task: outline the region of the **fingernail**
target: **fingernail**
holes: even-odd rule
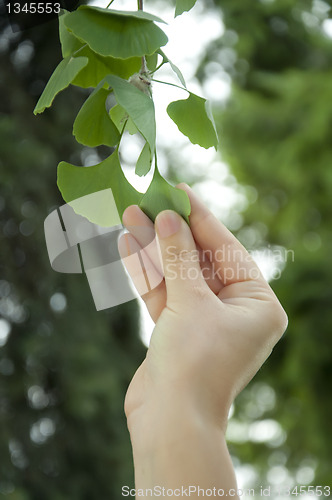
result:
[[[147,217],[146,216],[139,207],[138,205],[130,205],[130,206],[126,208],[123,214],[123,221],[125,225],[131,225],[130,222],[135,221],[135,223],[140,223],[141,221],[145,221]]]
[[[158,215],[155,222],[158,235],[162,238],[166,238],[178,232],[181,226],[181,217],[173,211],[164,211]]]

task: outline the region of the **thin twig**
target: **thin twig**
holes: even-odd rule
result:
[[[150,75],[152,75],[158,71],[158,70],[167,62],[163,60],[154,70],[150,72]]]
[[[142,56],[142,63],[140,71],[141,74],[147,75],[148,73],[148,69],[145,56]]]
[[[140,72],[142,74],[148,74],[148,69],[145,56],[142,56],[142,62]],[[138,0],[138,10],[143,11],[143,0]]]
[[[153,82],[159,83],[175,87],[185,91],[189,93],[189,94],[191,93],[187,88],[168,82],[161,81],[156,79],[152,79]]]

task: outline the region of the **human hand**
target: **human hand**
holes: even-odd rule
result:
[[[164,211],[157,216],[155,226],[137,206],[131,206],[124,212],[123,221],[131,232],[123,236],[119,243],[120,253],[123,258],[145,247],[152,239],[146,240],[147,231],[151,235],[156,228],[165,278],[162,281],[158,253],[152,245],[145,251],[144,261],[146,266],[160,277],[161,283],[142,297],[156,324],[154,328],[146,358],[137,371],[127,391],[125,407],[129,428],[156,411],[156,407],[167,408],[175,399],[184,411],[193,412],[203,419],[225,428],[230,405],[236,396],[254,376],[286,329],[287,317],[277,298],[248,253],[235,237],[212,214],[202,203],[187,185],[179,185],[189,196],[192,208],[189,227],[179,215],[171,211]],[[135,269],[128,270],[135,276]]]

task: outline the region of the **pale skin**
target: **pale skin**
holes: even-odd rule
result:
[[[122,258],[147,246],[146,232],[135,229],[142,227],[157,234],[164,273],[165,277],[158,286],[145,294],[143,298],[155,325],[146,358],[136,372],[126,394],[125,409],[133,450],[135,473],[135,488],[143,490],[157,486],[173,489],[177,493],[193,485],[205,489],[223,490],[233,498],[238,498],[236,494],[237,484],[225,437],[229,409],[236,396],[250,381],[270,354],[273,348],[285,331],[287,324],[287,316],[274,293],[243,246],[204,205],[187,185],[181,183],[178,187],[188,193],[191,204],[190,227],[176,212],[164,211],[158,215],[154,225],[137,206],[127,207],[122,220],[131,232],[123,237],[119,245]],[[161,273],[158,253],[151,248],[145,252],[145,264],[157,274]],[[192,492],[190,498],[194,500],[202,497]],[[204,253],[209,256],[209,260],[203,259]]]

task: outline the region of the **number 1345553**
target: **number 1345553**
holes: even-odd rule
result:
[[[16,14],[23,14],[21,13],[30,14],[59,14],[61,9],[60,3],[43,2],[33,3],[35,2],[24,3],[20,3],[16,2],[14,3],[10,3],[6,4],[7,11],[9,15]]]

